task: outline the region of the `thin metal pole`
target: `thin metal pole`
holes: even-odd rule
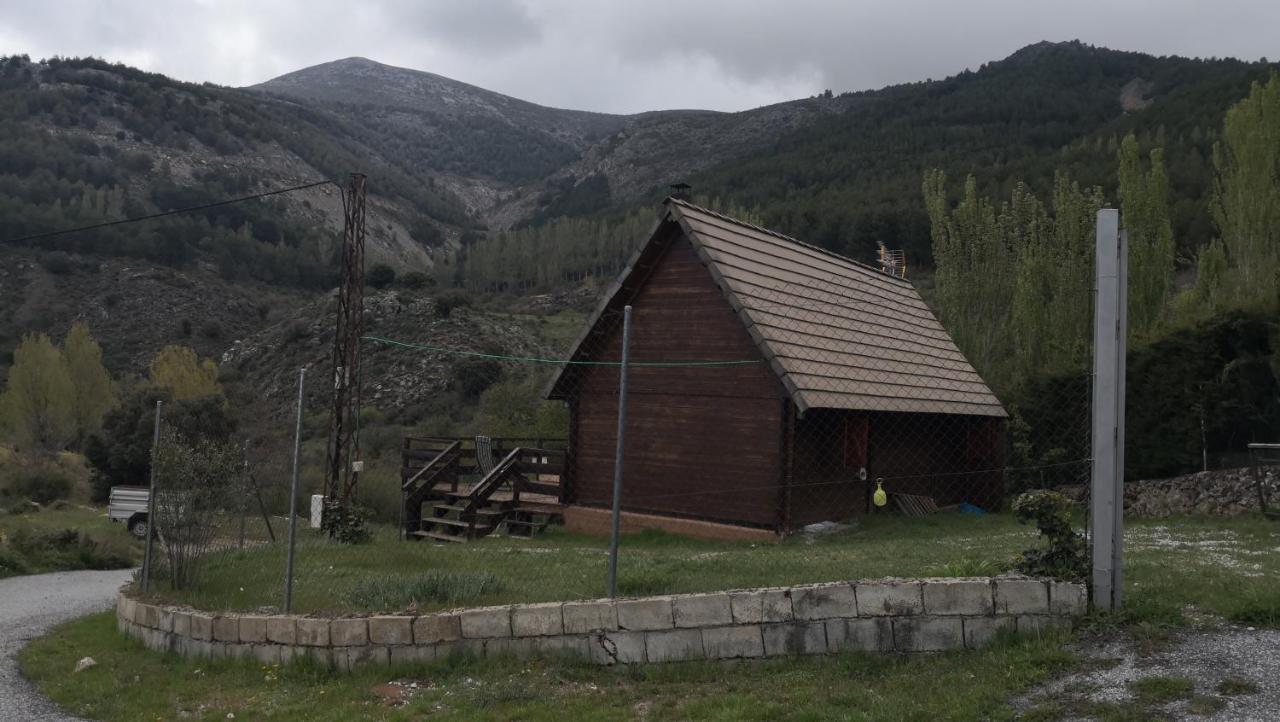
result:
[[[288,544],[285,575],[285,591],[282,611],[287,614],[291,611],[297,516],[296,510],[300,468],[300,449],[302,429],[305,373],[306,367],[299,369],[298,390],[292,477],[290,492],[288,538]]]
[[[242,468],[241,487],[239,496],[240,504],[239,513],[239,532],[238,549],[243,550],[246,536],[247,498],[248,484],[248,448],[249,442],[246,438],[244,446],[244,455]]]
[[[153,541],[155,534],[155,497],[156,459],[160,435],[162,400],[157,399],[155,409],[154,419],[153,442],[150,454],[150,469],[148,491],[148,506],[143,566],[142,571],[142,594],[148,594],[153,554]]]
[[[629,353],[631,330],[632,307],[628,304],[624,309],[623,335],[621,355],[617,433],[612,504],[612,523],[608,575],[608,598],[616,598],[617,567],[619,543],[622,483],[625,433]]]
[[[1124,273],[1127,267],[1119,225],[1118,210],[1102,209],[1097,213],[1096,280],[1094,339],[1094,383],[1092,403],[1092,474],[1091,505],[1093,602],[1096,608],[1106,610],[1118,608],[1120,598],[1123,501],[1122,488],[1123,466],[1123,416],[1125,332],[1125,304]]]

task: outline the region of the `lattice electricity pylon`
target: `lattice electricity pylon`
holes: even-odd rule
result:
[[[360,404],[359,371],[359,348],[362,326],[364,268],[366,175],[352,172],[343,196],[344,212],[344,234],[340,260],[340,278],[332,359],[333,387],[326,465],[326,494],[328,498],[339,502],[344,509],[349,509],[361,469],[357,417]]]

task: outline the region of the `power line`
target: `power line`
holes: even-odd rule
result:
[[[13,244],[57,236],[138,222],[229,205],[329,184],[338,185],[330,180],[322,180],[302,185],[269,191],[242,197],[165,211],[153,214],[105,222],[79,227],[46,232],[4,240],[0,244]]]
[[[362,336],[361,340],[403,348],[504,361],[561,365],[604,366],[621,366],[621,361],[580,361],[548,358],[501,355],[398,341],[374,336]],[[759,359],[717,361],[713,360],[693,361],[628,361],[628,367],[655,367],[659,368],[682,367],[707,367],[736,366],[761,363]]]

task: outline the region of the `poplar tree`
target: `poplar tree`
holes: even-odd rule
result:
[[[63,448],[75,433],[74,390],[64,357],[47,334],[26,335],[14,352],[14,361],[9,371],[7,388],[0,399],[0,403],[19,444],[45,451],[55,451]]]
[[[175,401],[223,395],[223,391],[218,381],[218,371],[216,363],[211,359],[200,360],[194,350],[184,346],[170,345],[159,351],[149,364],[149,378],[152,385],[169,391]]]
[[[1235,296],[1242,305],[1275,304],[1277,284],[1280,280],[1280,75],[1273,73],[1266,85],[1254,82],[1249,95],[1226,113],[1221,141],[1214,146],[1213,162],[1216,172],[1215,188],[1211,208],[1229,266],[1230,280],[1223,279],[1224,286],[1205,293],[1215,296]],[[1211,256],[1211,264],[1218,260]]]
[[[77,444],[83,442],[89,435],[99,429],[103,416],[116,405],[116,396],[110,376],[103,364],[101,349],[84,323],[78,322],[73,325],[64,339],[63,353],[72,389],[72,410]]]
[[[1128,324],[1131,338],[1142,338],[1150,335],[1161,317],[1170,293],[1175,261],[1175,253],[1168,197],[1168,183],[1164,168],[1162,152],[1158,147],[1150,152],[1150,169],[1144,171],[1137,139],[1132,133],[1123,139],[1118,152],[1118,180],[1121,209],[1121,227],[1127,232],[1129,249]]]

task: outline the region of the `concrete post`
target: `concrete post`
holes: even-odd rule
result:
[[[1110,610],[1120,607],[1123,582],[1123,509],[1125,364],[1127,323],[1127,239],[1119,230],[1119,215],[1116,209],[1101,209],[1097,216],[1096,277],[1094,347],[1094,376],[1092,406],[1092,473],[1091,506],[1093,602],[1097,609]]]

